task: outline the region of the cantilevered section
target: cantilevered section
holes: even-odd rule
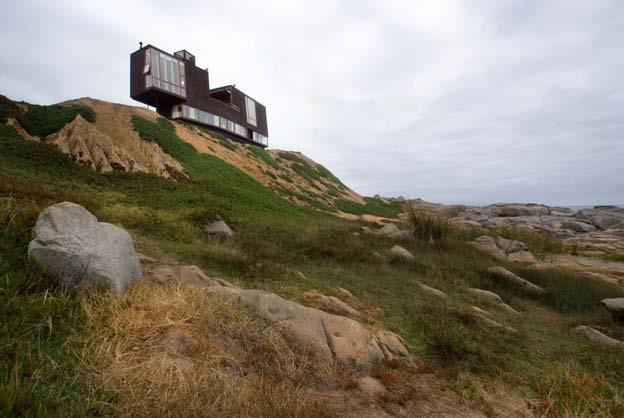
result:
[[[209,127],[236,141],[258,145],[264,147],[268,146],[268,130],[265,106],[231,85],[210,89],[208,71],[195,66],[195,56],[183,49],[172,55],[148,44],[131,54],[130,77],[130,94],[131,98],[156,108],[158,113],[168,118],[184,120]]]

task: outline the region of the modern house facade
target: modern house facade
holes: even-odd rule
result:
[[[208,70],[196,67],[194,55],[185,50],[170,54],[151,45],[142,46],[130,55],[130,95],[132,99],[156,108],[157,113],[168,118],[184,120],[211,128],[234,140],[263,147],[268,147],[268,130],[265,106],[255,100],[232,85],[210,88]]]

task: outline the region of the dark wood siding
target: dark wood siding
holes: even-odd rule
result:
[[[130,95],[133,99],[146,91],[145,82],[145,76],[143,76],[143,69],[145,61],[145,52],[146,48],[143,48],[132,53],[130,59]]]
[[[209,79],[208,72],[195,66],[190,62],[185,60],[186,89],[187,91],[187,105],[202,110],[207,110],[206,108],[211,100],[209,92]]]

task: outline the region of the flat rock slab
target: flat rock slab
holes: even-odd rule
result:
[[[486,270],[491,275],[496,279],[500,279],[520,286],[531,292],[538,294],[543,294],[545,293],[544,289],[522,278],[510,271],[502,267],[491,267]]]
[[[58,277],[68,286],[78,288],[87,288],[109,286],[123,293],[132,282],[142,277],[142,269],[130,235],[124,229],[108,223],[99,222],[95,216],[82,206],[69,202],[64,202],[50,206],[41,212],[34,229],[35,239],[30,242],[28,249],[28,258],[49,274]]]
[[[571,332],[575,335],[582,337],[598,344],[605,347],[614,348],[624,350],[624,342],[614,339],[591,327],[587,326],[579,326],[572,329]]]
[[[323,360],[336,360],[344,365],[364,369],[369,369],[379,364],[385,359],[408,356],[408,352],[397,335],[387,331],[373,332],[357,321],[343,316],[335,315],[314,308],[306,307],[272,293],[258,290],[247,290],[219,286],[206,289],[208,293],[248,309],[255,315],[278,327],[285,337]]]
[[[474,296],[480,299],[494,304],[511,313],[518,314],[516,310],[509,305],[504,302],[500,297],[500,296],[493,292],[481,289],[473,288],[468,288],[468,292]]]
[[[426,285],[422,283],[418,283],[418,286],[423,292],[433,296],[435,296],[442,299],[447,299],[448,295],[444,292],[440,290]]]

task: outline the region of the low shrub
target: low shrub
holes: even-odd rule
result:
[[[280,166],[278,162],[265,150],[257,146],[248,146],[248,152],[252,155],[258,158],[263,161],[270,166],[279,170]]]
[[[396,218],[403,209],[399,203],[386,203],[380,200],[366,197],[364,205],[358,203],[350,200],[343,199],[339,199],[335,202],[337,209],[343,212],[358,215],[369,214],[382,217],[391,218]]]
[[[448,236],[452,230],[450,222],[445,218],[438,215],[432,212],[421,210],[423,211],[416,211],[408,205],[408,220],[415,238],[426,241],[438,241]]]
[[[72,121],[77,115],[81,115],[86,121],[95,122],[96,114],[90,107],[83,105],[53,105],[47,106],[31,105],[28,111],[22,114],[19,119],[20,124],[29,134],[43,137],[59,131],[68,123]]]
[[[21,110],[17,104],[5,96],[0,95],[0,124],[5,124],[9,118],[13,118],[18,119],[20,114],[22,113]]]

